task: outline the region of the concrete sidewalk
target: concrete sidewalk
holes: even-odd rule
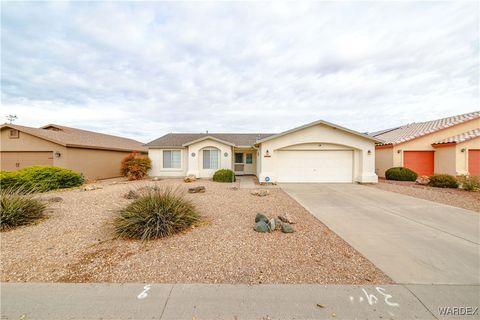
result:
[[[478,309],[480,298],[480,286],[434,285],[372,285],[364,286],[342,285],[254,285],[164,284],[69,284],[47,283],[1,283],[1,319],[195,319],[399,319],[479,319]],[[455,317],[449,315],[442,317],[439,312],[440,307],[449,308],[473,308],[471,309],[444,309],[448,312],[467,313],[463,316]],[[475,311],[475,315],[466,315]]]

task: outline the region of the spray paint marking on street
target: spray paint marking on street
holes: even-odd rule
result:
[[[144,286],[144,290],[137,296],[137,299],[145,299],[148,295],[147,291],[148,292],[150,290],[151,286],[152,285],[148,284]]]

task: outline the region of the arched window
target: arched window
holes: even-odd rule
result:
[[[207,148],[203,149],[203,169],[217,169],[219,168],[220,152],[218,149],[214,148]]]

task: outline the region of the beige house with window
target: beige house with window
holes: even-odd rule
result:
[[[201,178],[211,178],[217,169],[225,168],[233,170],[236,175],[256,175],[260,182],[339,182],[350,183],[354,182],[369,183],[377,182],[375,171],[375,143],[381,143],[379,139],[321,120],[277,134],[253,133],[169,133],[147,144],[149,156],[152,161],[151,176],[170,177],[179,177],[191,175]]]
[[[429,176],[435,173],[444,173],[452,175],[471,175],[480,176],[480,110],[470,113],[453,116],[445,118],[422,122],[408,124],[403,126],[371,133],[371,135],[384,141],[376,146],[376,173],[381,177],[385,177],[385,171],[392,167],[407,167],[421,175]]]
[[[53,124],[37,128],[11,124],[2,124],[0,128],[1,132],[0,149],[0,169],[11,171],[34,165],[52,165],[71,169],[83,174],[86,179],[100,179],[116,177],[120,176],[120,165],[121,159],[131,152],[135,150],[146,154],[146,149],[141,142],[131,139],[84,130]]]

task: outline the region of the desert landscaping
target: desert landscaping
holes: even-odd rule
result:
[[[65,191],[48,192],[40,196],[48,202],[47,217],[35,224],[15,228],[1,233],[1,256],[2,266],[1,281],[10,282],[147,282],[170,283],[301,283],[346,284],[392,283],[391,279],[280,189],[270,188],[267,196],[259,197],[251,194],[251,190],[239,188],[239,183],[220,183],[202,179],[188,184],[179,179],[128,181],[124,179],[111,179]],[[187,230],[173,236],[147,241],[131,240],[119,238],[115,235],[112,223],[117,211],[133,201],[124,197],[128,192],[146,186],[170,186],[185,190],[186,197],[192,201],[202,216],[202,220]],[[271,218],[286,212],[296,222],[294,234],[280,232],[260,233],[254,231],[256,213],[263,213]],[[206,193],[186,194],[188,187],[206,186]]]

